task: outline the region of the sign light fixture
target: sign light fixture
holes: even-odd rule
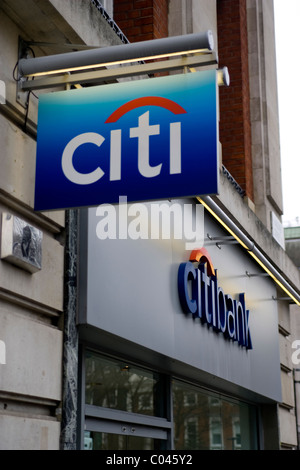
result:
[[[139,42],[86,50],[32,58],[23,58],[19,60],[19,73],[20,77],[35,77],[45,75],[87,70],[113,65],[143,61],[190,54],[201,54],[210,53],[214,47],[213,32],[209,31],[202,33],[184,35]]]

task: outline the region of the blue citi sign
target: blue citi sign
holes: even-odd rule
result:
[[[236,342],[242,347],[249,349],[253,349],[250,331],[249,320],[249,310],[246,309],[244,293],[240,293],[238,300],[234,299],[231,295],[224,293],[222,287],[218,286],[217,271],[215,271],[209,255],[206,249],[202,248],[201,250],[194,250],[191,254],[189,262],[180,264],[178,274],[178,289],[181,306],[184,312],[188,314],[192,314],[194,318],[199,318],[203,324],[206,324],[215,331],[223,334],[225,338]],[[194,266],[193,262],[199,262],[198,267]]]
[[[79,89],[46,94],[39,98],[35,196],[35,210],[46,210],[98,205],[104,203],[118,203],[120,195],[126,195],[128,202],[193,196],[204,194],[216,194],[218,190],[218,122],[217,85],[216,70],[200,72]]]

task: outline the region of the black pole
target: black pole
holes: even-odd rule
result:
[[[77,245],[78,225],[78,210],[67,210],[66,215],[65,261],[64,298],[63,356],[62,401],[61,441],[60,444],[61,450],[76,450],[78,422],[78,407],[77,403],[78,393],[78,332],[76,322],[77,296],[77,275],[78,249]]]

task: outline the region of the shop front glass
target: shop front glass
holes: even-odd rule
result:
[[[239,401],[231,400],[222,396],[179,381],[173,381],[173,388],[174,440],[175,449],[190,450],[194,449],[203,450],[248,450],[257,448],[255,431],[256,427],[256,408]]]
[[[187,383],[122,361],[102,356],[87,350],[85,358],[85,402],[86,416],[83,448],[93,450],[162,450],[167,449],[184,450],[240,450],[257,449],[257,438],[256,407],[224,396]]]
[[[131,365],[125,362],[105,358],[89,352],[86,357],[86,404],[115,409],[127,412],[144,414],[148,415],[161,417],[164,415],[163,402],[161,392],[162,385],[161,383],[162,379],[160,375]]]
[[[127,436],[115,434],[95,432],[85,431],[84,444],[85,450],[156,450],[156,444],[154,439],[137,436]]]

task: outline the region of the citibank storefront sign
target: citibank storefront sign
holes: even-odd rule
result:
[[[120,195],[126,196],[128,201],[136,201],[195,196],[203,194],[217,194],[218,187],[218,91],[216,70],[121,83],[46,94],[39,98],[35,203],[35,210],[46,210],[96,205],[103,203],[118,203]]]
[[[128,236],[121,238],[98,238],[99,221],[104,217],[97,207],[81,210],[80,237],[80,252],[85,253],[80,259],[78,321],[81,337],[108,350],[114,348],[117,355],[125,354],[161,368],[171,368],[173,373],[196,378],[203,383],[234,393],[237,385],[247,398],[249,391],[268,398],[279,400],[281,392],[279,359],[277,302],[273,301],[277,290],[272,279],[261,275],[261,270],[244,249],[230,240],[227,244],[224,229],[205,211],[202,220],[203,236],[194,252],[186,251],[186,238],[135,238]],[[197,204],[189,199],[177,201],[183,210],[187,203],[194,204],[193,211],[186,211],[186,217],[182,219],[184,226],[195,226],[197,218]],[[123,212],[122,204],[115,204],[117,232]],[[216,238],[223,241],[219,248],[215,242]],[[128,224],[132,224],[130,212],[128,208]],[[156,201],[147,204],[149,210],[151,204],[161,204]],[[151,217],[150,226],[157,222]]]
[[[238,299],[234,299],[231,295],[225,294],[221,286],[218,285],[217,271],[214,270],[210,257],[206,249],[192,251],[189,262],[180,264],[178,274],[178,288],[180,303],[184,312],[188,314],[192,314],[194,318],[199,318],[203,324],[206,324],[218,333],[223,333],[225,338],[236,342],[241,346],[247,349],[252,349],[252,343],[249,322],[249,310],[246,309],[244,292],[238,295]],[[193,266],[195,261],[198,262],[198,267]]]

